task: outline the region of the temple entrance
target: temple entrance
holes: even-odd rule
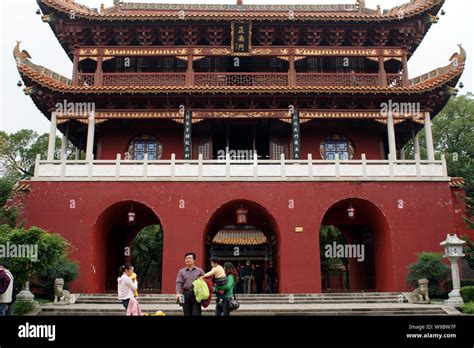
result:
[[[262,207],[254,202],[238,200],[226,204],[217,210],[211,218],[208,224],[205,236],[205,247],[207,260],[205,269],[210,270],[210,264],[208,260],[212,257],[217,257],[222,265],[226,262],[232,262],[238,270],[242,270],[249,261],[255,279],[252,283],[252,292],[256,293],[269,292],[271,287],[277,293],[278,286],[271,286],[272,274],[276,273],[278,279],[278,267],[277,228],[273,217]],[[239,284],[237,291],[242,293],[243,289]]]
[[[388,225],[385,218],[380,210],[370,202],[359,199],[347,199],[334,204],[325,214],[320,231],[321,277],[323,291],[330,292],[351,292],[390,291],[393,278],[391,243]]]
[[[264,119],[259,121],[250,123],[246,121],[234,121],[216,122],[213,126],[212,144],[213,152],[213,157],[217,159],[225,159],[225,152],[229,152],[231,159],[248,160],[252,160],[255,151],[260,159],[268,159],[270,150],[269,137],[269,130],[268,123]]]
[[[143,204],[135,201],[124,201],[113,205],[106,209],[99,217],[94,227],[92,256],[93,276],[96,292],[116,291],[117,285],[118,268],[123,264],[130,263],[135,266],[135,271],[138,275],[140,291],[161,292],[162,252],[163,235],[159,218],[150,208]]]

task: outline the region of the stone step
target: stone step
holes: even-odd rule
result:
[[[240,303],[276,304],[286,304],[290,303],[307,304],[330,303],[399,303],[398,298],[378,298],[356,299],[336,299],[332,298],[322,299],[306,299],[296,298],[291,300],[287,298],[279,300],[263,299],[258,299],[252,300],[238,298]],[[116,299],[103,299],[99,300],[95,299],[80,299],[75,303],[104,304],[113,304],[119,301]],[[175,303],[175,299],[144,299],[140,298],[139,301],[143,304],[157,304],[155,305]]]
[[[336,308],[330,309],[326,308],[322,309],[275,309],[262,311],[253,309],[240,309],[232,313],[232,315],[251,316],[296,316],[314,316],[319,315],[334,316],[355,315],[359,316],[366,315],[402,316],[425,315],[448,315],[441,307],[435,307],[431,309],[425,308],[366,308],[348,309]],[[88,309],[44,308],[39,315],[46,316],[124,316],[124,309]],[[182,316],[181,309],[165,310],[166,316]],[[213,310],[205,310],[202,315],[209,316],[213,316]],[[150,314],[154,311],[148,311]]]

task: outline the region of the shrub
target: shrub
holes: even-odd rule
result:
[[[464,302],[466,303],[470,302],[474,302],[474,286],[467,286],[469,287],[465,287],[461,288],[460,293],[462,297]]]
[[[40,296],[50,299],[54,299],[54,280],[57,278],[63,278],[65,283],[64,289],[69,289],[69,284],[78,276],[79,270],[79,266],[76,262],[68,260],[64,260],[61,262],[57,262],[44,271],[37,275],[36,279],[33,281],[32,286],[36,291],[33,291]]]
[[[463,279],[465,280],[461,280],[461,287],[474,286],[474,279]]]
[[[474,302],[468,302],[470,303],[466,303],[463,307],[462,310],[464,314],[468,314],[473,315],[474,313]]]
[[[33,302],[29,301],[17,301],[15,304],[14,310],[14,314],[17,316],[22,316],[27,314],[33,310],[34,306]]]
[[[439,253],[424,252],[418,255],[418,261],[409,266],[409,272],[407,278],[407,283],[414,287],[418,287],[418,279],[429,279],[429,292],[431,297],[436,298],[445,297],[450,289],[448,287],[448,281],[450,273],[450,267],[443,263],[443,255]]]

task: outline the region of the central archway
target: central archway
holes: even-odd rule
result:
[[[104,210],[98,218],[94,226],[91,247],[91,263],[92,269],[90,280],[93,291],[99,293],[116,291],[117,283],[117,272],[119,267],[126,263],[131,263],[132,259],[132,244],[136,236],[143,233],[149,235],[160,226],[159,231],[161,233],[161,223],[158,217],[152,209],[140,202],[129,200],[115,203]],[[160,271],[159,280],[156,284],[161,284],[161,268]],[[139,277],[143,270],[136,269]],[[161,249],[161,255],[156,255],[160,260],[163,254]],[[157,293],[161,289],[155,289]]]
[[[275,220],[267,210],[259,204],[249,200],[234,200],[223,205],[217,209],[211,217],[206,227],[204,235],[204,247],[206,258],[206,268],[210,270],[209,257],[217,257],[223,263],[230,260],[239,270],[249,260],[254,270],[254,274],[261,274],[264,270],[271,274],[273,266],[278,278],[279,271],[278,240],[279,232]],[[263,285],[259,287],[256,281],[252,287],[254,292],[266,292],[270,291],[268,282],[264,280]],[[273,292],[278,292],[278,286],[274,286]]]
[[[320,238],[322,286],[323,290],[336,292],[343,291],[375,291],[386,292],[393,291],[393,267],[391,237],[389,225],[382,211],[374,204],[367,200],[356,198],[342,200],[332,205],[324,215],[321,225]],[[323,238],[327,229],[331,229],[335,234],[330,238]],[[328,288],[328,284],[335,284],[340,279],[339,286]],[[335,265],[331,271],[327,265]],[[338,276],[334,277],[334,272],[339,272]],[[331,283],[331,277],[336,280]]]

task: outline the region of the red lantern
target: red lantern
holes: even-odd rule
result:
[[[238,208],[236,212],[237,218],[237,224],[247,224],[247,218],[248,210],[241,207],[239,210]]]

